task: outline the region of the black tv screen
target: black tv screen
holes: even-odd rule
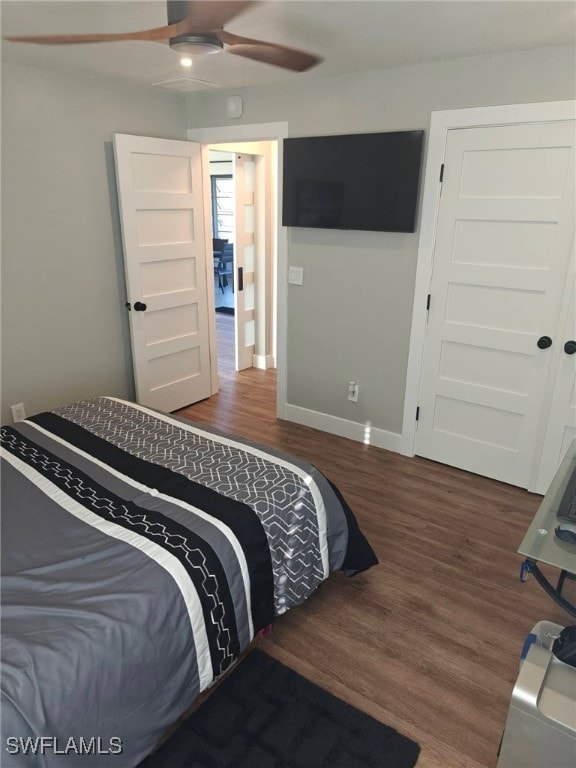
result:
[[[409,131],[308,137],[285,139],[283,149],[283,195],[282,224],[286,226],[375,231],[414,232],[424,131]]]

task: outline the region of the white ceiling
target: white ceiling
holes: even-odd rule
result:
[[[573,45],[576,37],[576,5],[573,1],[469,0],[265,0],[229,23],[226,28],[231,32],[307,50],[323,57],[323,62],[308,72],[298,74],[224,53],[204,56],[196,60],[192,69],[186,70],[179,64],[179,56],[165,44],[152,42],[121,42],[80,45],[46,46],[2,42],[1,59],[50,69],[69,71],[88,77],[102,77],[149,85],[155,82],[187,76],[226,88],[289,82],[346,73],[539,47]],[[134,31],[166,25],[166,6],[163,0],[71,0],[65,3],[47,0],[2,0],[2,35]]]

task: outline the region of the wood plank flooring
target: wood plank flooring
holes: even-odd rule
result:
[[[235,339],[234,316],[215,312],[216,324],[217,350],[219,376],[222,378],[235,377]]]
[[[515,553],[541,498],[510,486],[420,458],[406,457],[275,418],[275,372],[252,369],[239,374],[223,373],[220,393],[178,413],[195,421],[219,427],[311,461],[339,486],[381,561],[378,566],[353,578],[333,574],[306,604],[278,618],[273,631],[264,642],[264,650],[322,687],[420,743],[422,749],[417,768],[494,768],[514,682],[517,676],[519,655],[526,634],[537,621],[546,619],[565,625],[572,619],[552,602],[533,579],[522,585],[517,577],[522,558]],[[573,600],[573,581],[565,588]]]

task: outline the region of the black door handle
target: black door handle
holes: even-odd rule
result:
[[[237,290],[239,291],[243,291],[243,267],[238,267]]]
[[[546,349],[553,345],[552,344],[552,339],[548,336],[543,336],[541,337],[540,337],[537,343],[538,348],[542,349]]]
[[[137,301],[134,305],[134,310],[137,311],[146,311],[147,307],[148,306],[144,303]]]
[[[566,342],[564,346],[564,350],[566,354],[571,355],[576,353],[576,341],[574,340],[570,340]]]

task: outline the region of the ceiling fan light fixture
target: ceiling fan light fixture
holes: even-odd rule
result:
[[[180,35],[169,40],[169,44],[171,48],[179,53],[189,56],[194,56],[217,53],[223,49],[223,43],[217,38],[208,36],[192,35]]]

